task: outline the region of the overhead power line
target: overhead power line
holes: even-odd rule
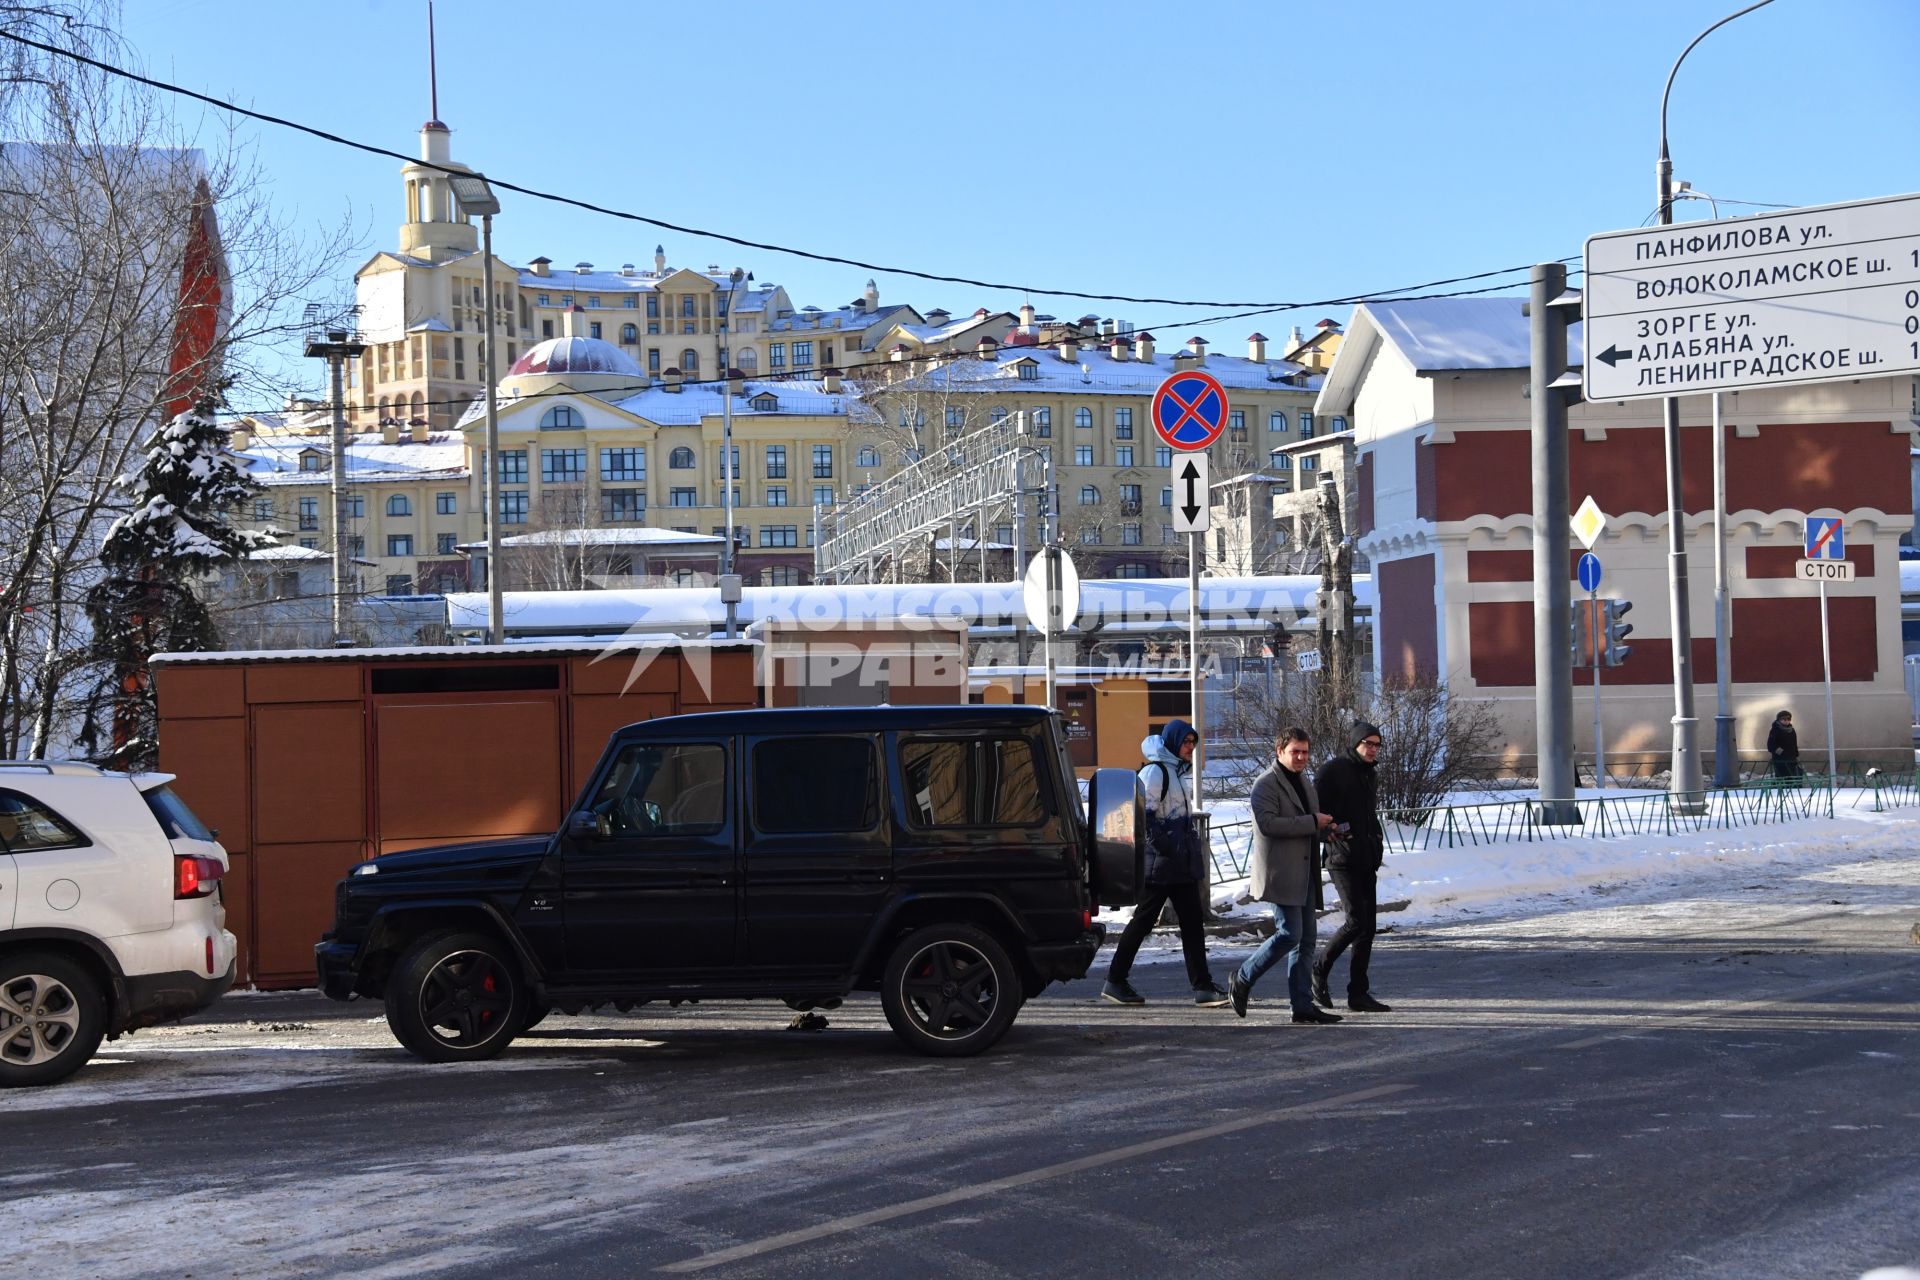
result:
[[[869,369],[897,370],[904,366],[960,361],[971,358],[970,351],[917,352],[897,361],[888,356],[827,366],[744,375],[742,380],[760,383],[815,381],[829,366],[845,377]],[[1156,324],[1136,325],[1131,337],[1157,329],[1178,329],[1265,315],[1278,311],[1310,309],[1334,304],[1323,301],[1203,317],[1171,318]],[[519,403],[544,398],[590,394],[600,399],[615,394],[638,394],[664,385],[650,378],[645,382],[605,387],[589,393],[566,388],[526,393],[509,403]],[[1478,296],[1513,287],[1507,284],[1450,292],[1358,298],[1359,302],[1394,302]],[[473,404],[478,395],[458,398],[423,400],[416,406],[411,400],[389,406],[396,412],[422,408],[463,408]],[[267,410],[246,410],[223,407],[216,412],[225,417],[256,417],[286,412],[284,407]],[[677,385],[681,389],[722,384],[729,378],[684,378]],[[1051,350],[1062,344],[1064,338],[1007,348],[1023,352]],[[314,400],[312,412],[331,412],[332,402]],[[1097,336],[1078,345],[1096,347],[1106,340]],[[1575,258],[1562,258],[1560,262],[1572,262]]]
[[[1361,294],[1315,302],[1195,300],[1089,292],[979,279],[889,265],[744,238],[719,231],[681,224],[519,184],[482,174],[492,186],[537,199],[673,232],[732,244],[740,247],[884,274],[1004,292],[1133,304],[1286,310],[1360,302],[1373,295]],[[352,139],[308,124],[248,108],[67,49],[1,30],[0,37],[154,89],[200,102],[224,112],[303,133],[337,145],[451,174],[468,175],[473,171],[430,162],[397,151]],[[1528,271],[1532,264],[1433,281],[1404,288],[1423,289]]]

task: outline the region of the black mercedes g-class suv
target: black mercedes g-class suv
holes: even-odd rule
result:
[[[1094,906],[1135,902],[1143,879],[1139,784],[1126,770],[1097,770],[1084,807],[1057,716],[1037,706],[945,706],[762,710],[679,715],[619,729],[560,831],[549,836],[412,850],[367,861],[337,886],[334,925],[316,948],[320,985],[331,998],[384,997],[389,1024],[402,1045],[429,1062],[489,1058],[545,1014],[685,999],[780,998],[797,1011],[832,1007],[851,990],[878,990],[889,1025],[913,1049],[935,1056],[970,1056],[997,1042],[1027,999],[1052,982],[1082,978],[1103,941]]]

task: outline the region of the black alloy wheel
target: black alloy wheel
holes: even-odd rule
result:
[[[957,1057],[979,1053],[998,1041],[1012,1023],[1024,1001],[1020,976],[1003,946],[988,932],[970,924],[926,926],[900,941],[889,961],[882,985],[882,1006],[894,1033],[918,1052],[932,1056]]]
[[[485,934],[448,932],[430,936],[415,944],[394,969],[386,993],[387,1017],[395,1036],[410,1051],[429,1062],[477,1061],[495,1056],[527,1025],[529,993],[517,963],[500,941]]]

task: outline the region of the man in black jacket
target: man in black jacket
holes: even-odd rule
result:
[[[1348,751],[1325,762],[1315,776],[1321,808],[1346,829],[1343,840],[1328,843],[1327,867],[1341,900],[1345,921],[1312,966],[1313,997],[1323,1007],[1333,1007],[1327,983],[1332,965],[1350,945],[1351,953],[1346,999],[1349,1010],[1383,1012],[1390,1008],[1371,994],[1368,973],[1372,941],[1376,930],[1377,874],[1383,861],[1384,837],[1378,816],[1376,763],[1382,743],[1379,727],[1365,721],[1354,724]]]

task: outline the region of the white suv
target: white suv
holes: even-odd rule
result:
[[[55,1083],[78,1071],[104,1038],[189,1015],[216,1001],[234,982],[235,938],[226,929],[219,884],[228,867],[227,852],[167,785],[172,775],[113,773],[85,764],[58,762],[0,762],[0,1087]]]

